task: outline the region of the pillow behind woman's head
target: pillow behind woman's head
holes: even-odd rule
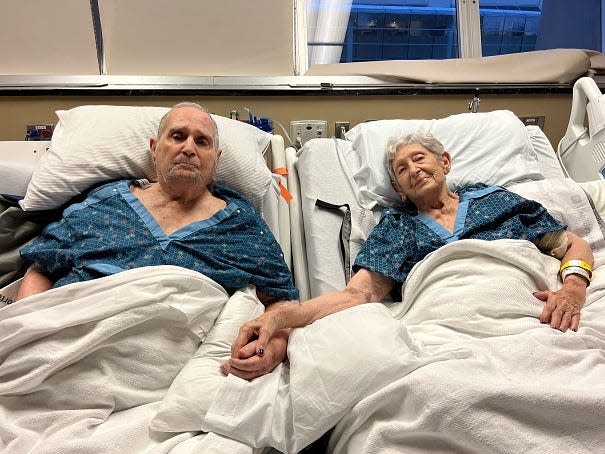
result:
[[[452,158],[452,168],[447,177],[449,188],[457,188],[469,184],[480,182],[491,185],[506,185],[522,181],[542,179],[537,157],[531,145],[527,129],[514,113],[503,110],[484,113],[468,113],[453,115],[442,119],[420,120],[380,120],[357,125],[346,134],[346,139],[353,141],[353,146],[362,156],[362,166],[354,175],[363,199],[368,203],[389,206],[399,203],[399,197],[392,187],[385,165],[384,156],[388,140],[392,137],[421,132],[429,132],[442,143]]]

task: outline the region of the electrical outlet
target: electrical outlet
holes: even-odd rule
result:
[[[522,116],[518,118],[520,118],[522,122],[526,125],[535,125],[539,126],[544,131],[545,116]]]
[[[291,139],[294,143],[293,144],[296,148],[300,148],[309,140],[317,138],[327,137],[327,121],[321,120],[299,120],[290,122],[291,135]]]
[[[346,121],[342,121],[340,122],[335,122],[335,137],[339,139],[345,139],[345,134],[350,128],[350,122]]]

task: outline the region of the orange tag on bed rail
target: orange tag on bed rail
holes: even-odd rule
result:
[[[293,198],[293,197],[286,187],[280,182],[278,182],[278,187],[279,185],[281,195],[284,199],[285,201],[289,203]]]
[[[289,203],[293,198],[291,194],[283,184],[281,181],[277,183],[280,189],[281,196],[283,197],[285,201]],[[288,175],[288,171],[286,167],[278,167],[273,169],[273,173],[274,173],[281,176],[286,176]]]

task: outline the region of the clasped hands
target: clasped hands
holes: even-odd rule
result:
[[[246,323],[240,328],[239,333],[231,348],[231,358],[220,365],[221,371],[226,375],[230,373],[247,380],[251,380],[270,372],[286,358],[287,347],[290,330],[277,328],[277,312],[268,312]]]

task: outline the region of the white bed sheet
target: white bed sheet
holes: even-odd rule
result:
[[[284,452],[295,452],[336,424],[327,452],[338,454],[360,454],[394,452],[416,453],[555,452],[599,452],[605,444],[602,422],[605,417],[605,278],[603,257],[598,257],[579,332],[562,333],[538,322],[543,304],[532,295],[537,289],[556,288],[559,261],[539,252],[530,242],[517,240],[480,241],[463,240],[446,245],[417,264],[408,278],[403,301],[389,305],[367,304],[331,315],[292,332],[288,352],[290,364],[252,383],[230,376],[204,419],[209,429],[251,444],[270,445]],[[459,269],[467,269],[471,272],[462,275]]]
[[[196,272],[173,266],[160,266],[134,269],[85,283],[78,283],[47,291],[0,309],[0,447],[4,452],[69,453],[113,453],[122,452],[155,453],[214,452],[255,453],[250,446],[213,434],[208,438],[196,432],[166,433],[150,431],[149,424],[172,381],[187,362],[211,329],[229,298],[224,289],[210,279]]]

